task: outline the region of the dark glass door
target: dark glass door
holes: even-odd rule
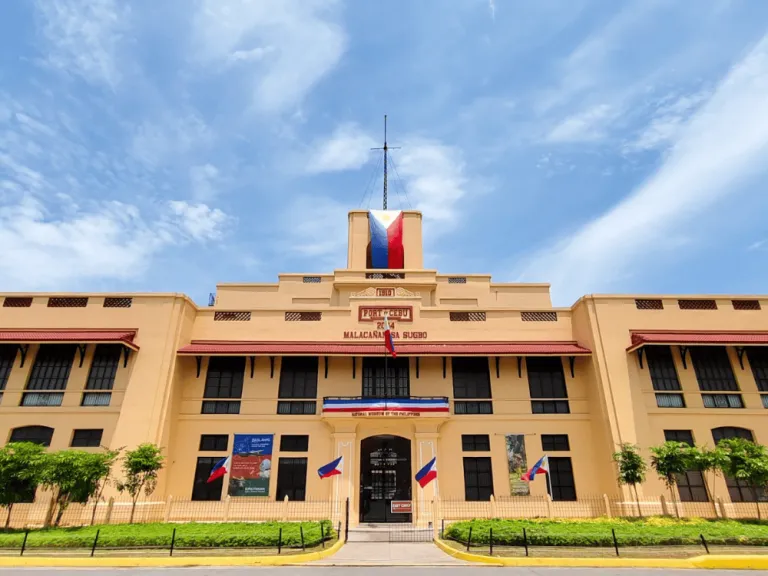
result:
[[[391,512],[391,501],[411,501],[412,482],[411,477],[411,459],[410,440],[401,437],[388,435],[371,437],[363,440],[361,446],[360,521],[368,523],[403,522],[412,522],[412,513]]]

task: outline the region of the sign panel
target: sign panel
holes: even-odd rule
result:
[[[391,513],[412,513],[412,501],[395,501],[394,499],[391,503]]]
[[[527,471],[527,462],[525,446],[525,438],[523,434],[509,434],[505,436],[508,465],[510,489],[511,496],[530,496],[530,490],[529,483],[522,480],[520,476]]]
[[[413,322],[413,309],[411,306],[399,307],[375,306],[359,306],[359,322],[370,322],[383,321],[386,315],[390,321]]]
[[[274,434],[235,434],[228,492],[230,496],[268,496],[272,462],[273,442]]]

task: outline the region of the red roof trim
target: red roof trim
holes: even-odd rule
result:
[[[254,342],[220,341],[194,341],[177,352],[183,355],[249,354],[254,355],[289,355],[293,354],[324,355],[379,355],[385,353],[384,344],[354,344],[343,342]],[[566,356],[589,355],[591,351],[573,342],[451,342],[405,343],[395,342],[396,350],[399,355],[432,355],[436,356],[451,355],[560,355]]]
[[[656,331],[652,332],[631,332],[631,344],[626,350],[632,351],[648,344],[665,344],[669,345],[676,344],[684,345],[689,344],[712,345],[768,345],[768,332],[741,332],[685,331]]]
[[[44,330],[12,330],[0,329],[0,342],[27,343],[50,342],[106,343],[120,343],[134,350],[140,349],[133,341],[137,331],[128,329],[114,330],[107,329],[93,330],[62,329]]]

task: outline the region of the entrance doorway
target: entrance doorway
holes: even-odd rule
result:
[[[408,510],[407,506],[397,505],[393,513],[392,502],[411,502],[412,481],[411,476],[411,451],[410,440],[395,435],[383,435],[366,438],[361,443],[360,502],[360,522],[369,523],[391,523],[400,522],[411,523],[413,512],[397,510]]]

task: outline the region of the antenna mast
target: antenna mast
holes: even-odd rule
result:
[[[383,180],[383,209],[387,210],[388,177],[388,152],[389,148],[387,142],[387,115],[384,115],[384,144],[382,148],[372,148],[372,150],[383,150],[384,157],[383,167],[384,165]],[[395,147],[391,149],[399,149],[399,147]]]

